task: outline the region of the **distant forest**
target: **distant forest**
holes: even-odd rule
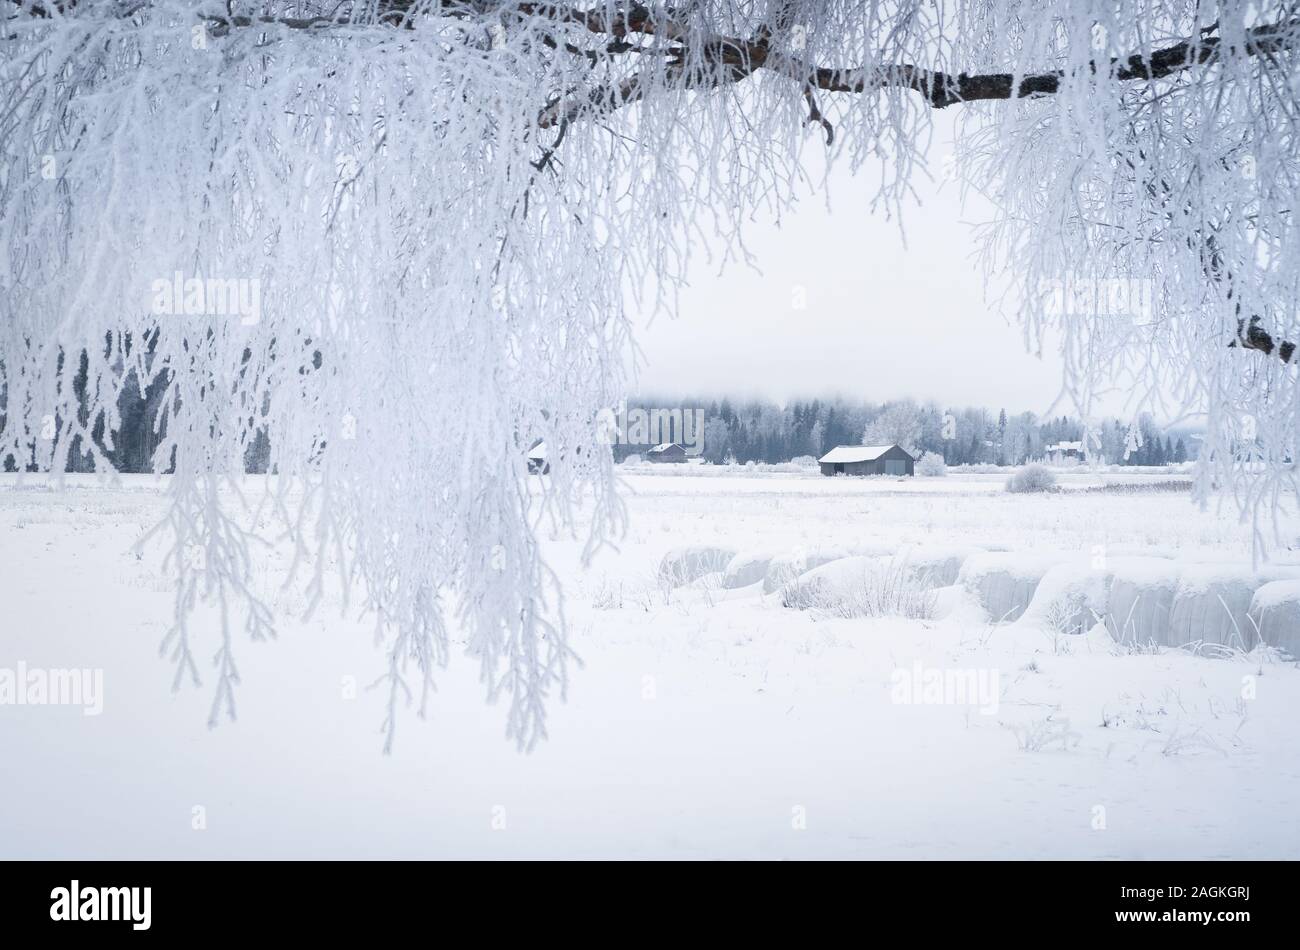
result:
[[[626,409],[685,411],[703,424],[702,455],[712,463],[784,463],[801,456],[819,456],[839,444],[899,444],[918,455],[929,451],[942,456],[948,465],[979,464],[1017,465],[1047,456],[1047,446],[1083,439],[1083,424],[1067,416],[1040,419],[1032,412],[1010,413],[975,407],[955,408],[906,400],[879,403],[832,398],[793,401],[783,408],[771,401],[749,400],[642,397],[628,400]],[[1193,459],[1199,444],[1191,430],[1163,431],[1147,415],[1134,426],[1115,418],[1102,423],[1099,455],[1110,464],[1159,465]],[[119,402],[120,428],[107,455],[120,472],[148,472],[161,435],[152,429],[166,388],[158,382],[142,396],[132,384]],[[246,454],[249,472],[265,472],[270,448],[264,435],[259,434]],[[93,471],[92,460],[75,446],[68,471]],[[616,462],[645,451],[647,445],[613,444]],[[656,441],[700,441],[695,433],[679,433]],[[14,471],[13,457],[4,459],[0,469]],[[102,425],[95,428],[96,440],[103,444]],[[0,392],[0,421],[3,425],[3,396]]]
[[[642,397],[628,400],[627,410],[695,410],[703,414],[703,457],[712,463],[745,462],[780,463],[802,456],[819,456],[839,444],[899,444],[916,454],[931,452],[942,456],[949,465],[978,464],[1016,465],[1047,456],[1047,446],[1083,440],[1084,426],[1080,420],[1064,416],[1041,419],[1031,412],[1018,413],[974,407],[955,408],[906,400],[878,403],[835,398],[792,401],[783,408],[771,401],[749,400]],[[1114,464],[1159,465],[1193,459],[1199,443],[1190,430],[1163,431],[1150,416],[1142,416],[1134,426],[1117,418],[1104,421],[1093,453]],[[645,450],[643,446],[620,444],[613,446],[617,461]]]

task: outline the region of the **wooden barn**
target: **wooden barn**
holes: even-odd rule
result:
[[[872,475],[914,476],[915,458],[898,444],[869,446],[863,445],[844,445],[836,447],[819,459],[821,473],[828,476],[842,474],[859,476]]]
[[[651,462],[662,463],[684,463],[687,459],[686,449],[682,445],[675,443],[665,443],[655,446],[646,452],[646,459]]]
[[[1045,451],[1048,458],[1057,457],[1083,460],[1084,456],[1084,447],[1082,441],[1061,441],[1046,447]]]

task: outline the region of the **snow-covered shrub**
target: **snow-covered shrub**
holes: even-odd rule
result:
[[[1300,660],[1300,580],[1280,580],[1265,584],[1256,591],[1251,604],[1249,615],[1260,641],[1285,652],[1292,658]]]
[[[809,455],[797,456],[791,459],[790,465],[797,469],[804,470],[813,470],[818,468],[818,461],[816,457]]]
[[[643,464],[642,456],[636,453],[627,455],[621,464],[625,466],[637,466]]]
[[[1107,566],[1112,575],[1104,619],[1107,630],[1117,642],[1137,646],[1168,643],[1170,619],[1179,582],[1179,569],[1176,563],[1165,558],[1149,557],[1110,558]]]
[[[1248,614],[1259,580],[1250,569],[1213,565],[1192,565],[1183,570],[1170,615],[1168,646],[1183,646],[1200,643],[1249,650],[1257,643],[1254,626]]]
[[[943,456],[933,452],[925,452],[916,463],[915,470],[917,475],[932,477],[939,477],[947,475],[947,466]]]
[[[734,549],[712,546],[689,546],[675,549],[665,554],[659,566],[658,577],[660,584],[669,587],[679,587],[692,583],[707,574],[724,571],[728,564],[737,555]]]
[[[725,589],[733,589],[750,586],[764,580],[773,558],[770,552],[751,552],[738,553],[728,564],[725,570],[722,585]]]
[[[1013,493],[1029,493],[1046,492],[1054,490],[1056,485],[1056,476],[1051,470],[1040,464],[1032,463],[1023,467],[1007,479],[1006,490]]]
[[[977,598],[991,620],[998,622],[1017,620],[1031,603],[1039,582],[1052,566],[1061,560],[1060,556],[987,552],[970,556],[962,566],[958,581]]]

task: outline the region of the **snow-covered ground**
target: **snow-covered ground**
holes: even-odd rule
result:
[[[627,480],[631,528],[624,542],[583,571],[575,539],[547,538],[547,557],[566,583],[572,642],[584,662],[550,719],[550,739],[525,756],[503,740],[503,709],[485,706],[473,663],[455,661],[441,676],[429,721],[403,717],[392,756],[381,756],[382,698],[363,689],[383,668],[367,625],[326,610],[308,623],[284,618],[277,641],[240,646],[239,721],[207,730],[208,687],[171,693],[171,669],[157,654],[173,605],[157,554],[137,560],[128,548],[162,510],[157,480],[127,477],[116,488],[77,478],[61,489],[2,486],[0,503],[0,667],[103,669],[103,713],[52,705],[0,705],[0,857],[903,857],[1300,857],[1300,669],[1268,651],[1119,647],[1101,626],[1081,635],[1054,634],[1033,611],[1017,624],[991,624],[976,595],[988,564],[1043,565],[1081,565],[1138,578],[1165,556],[1187,577],[1253,576],[1248,529],[1228,513],[1199,512],[1179,493],[1085,491],[1101,480],[1080,471],[1063,477],[1064,493],[1009,496],[997,475],[903,480],[633,473]],[[961,551],[962,581],[927,604],[928,619],[836,615],[835,609],[790,609],[761,583],[726,590],[719,575],[681,587],[658,573],[665,554],[687,546],[715,546],[746,554],[732,574],[771,555],[795,563],[821,552]],[[290,613],[303,604],[271,581],[285,552],[270,550],[265,591]],[[1282,550],[1270,570],[1284,576],[1297,555]]]

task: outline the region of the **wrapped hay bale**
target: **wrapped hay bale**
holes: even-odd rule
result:
[[[1220,645],[1250,650],[1257,641],[1254,625],[1249,616],[1252,599],[1261,582],[1248,568],[1213,565],[1191,565],[1183,569],[1170,615],[1167,646],[1183,646],[1199,643]]]
[[[773,593],[794,582],[801,575],[809,571],[837,560],[860,555],[881,555],[889,553],[883,546],[872,545],[852,548],[834,547],[825,547],[810,549],[802,549],[772,559],[764,579],[763,592],[767,594]]]
[[[1112,575],[1106,606],[1105,619],[1106,628],[1116,641],[1129,644],[1168,644],[1170,619],[1179,583],[1179,568],[1175,562],[1161,557],[1128,557],[1111,559],[1107,565]]]
[[[975,597],[991,619],[996,622],[1015,621],[1028,608],[1038,584],[1050,568],[1062,560],[1062,556],[984,552],[970,556],[962,565],[958,580]]]
[[[1036,627],[1048,632],[1076,635],[1085,633],[1092,629],[1105,615],[1108,589],[1111,575],[1105,567],[1093,566],[1089,561],[1072,561],[1055,565],[1046,571],[1034,590],[1032,600],[1017,621],[1018,625]]]
[[[962,566],[966,559],[975,554],[981,553],[981,549],[970,547],[952,547],[907,545],[895,554],[896,564],[915,573],[929,585],[935,588],[948,587],[956,583]]]
[[[748,551],[735,555],[727,565],[722,582],[723,589],[735,589],[749,586],[764,580],[773,559],[771,552]]]
[[[707,574],[724,571],[736,554],[733,549],[713,546],[689,546],[675,549],[667,553],[661,561],[658,572],[659,582],[676,587],[685,586]]]
[[[936,602],[935,587],[928,582],[925,575],[908,568],[892,555],[878,556],[857,556],[833,561],[806,573],[783,588],[782,596],[785,606],[816,610],[840,618],[877,617],[902,617],[927,620],[933,616]]]
[[[802,609],[825,606],[863,585],[869,571],[875,569],[879,563],[889,559],[887,555],[857,555],[835,559],[806,571],[782,587],[782,602],[784,606]]]
[[[1263,585],[1254,594],[1249,613],[1261,641],[1286,653],[1293,659],[1300,659],[1300,580],[1292,579],[1269,582]]]
[[[763,580],[763,593],[770,594],[792,582],[807,569],[803,554],[792,553],[775,557],[770,561]]]

